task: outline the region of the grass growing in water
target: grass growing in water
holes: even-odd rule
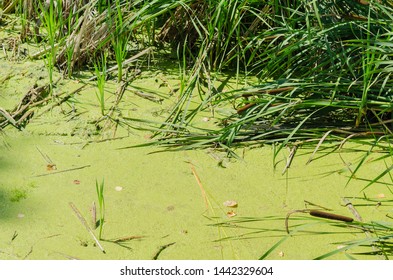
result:
[[[213,224],[213,226],[234,228],[244,233],[234,236],[230,236],[217,240],[221,242],[259,238],[276,240],[270,248],[265,251],[260,253],[259,259],[277,259],[277,256],[271,254],[277,250],[282,250],[285,243],[294,242],[293,238],[299,239],[304,238],[309,238],[313,236],[324,236],[325,243],[332,244],[334,236],[339,234],[343,236],[348,236],[347,240],[337,241],[333,243],[338,248],[322,254],[312,256],[316,260],[333,258],[338,254],[344,254],[345,258],[352,259],[376,256],[383,259],[390,259],[393,255],[393,223],[389,222],[377,221],[364,222],[356,221],[349,223],[339,222],[310,216],[296,217],[291,217],[291,230],[289,235],[286,231],[284,224],[284,218],[279,216],[267,216],[265,217],[254,217],[234,218],[229,222],[225,221],[220,223]],[[264,226],[264,223],[276,224],[276,227],[268,226]]]
[[[104,117],[105,113],[105,86],[106,82],[107,62],[107,53],[103,53],[105,54],[101,54],[101,59],[97,60],[97,61],[94,65],[94,66],[96,77],[98,92],[96,90],[96,96],[99,103],[101,113]]]
[[[99,212],[99,235],[98,237],[100,241],[102,238],[103,227],[105,219],[105,208],[104,189],[104,178],[101,183],[98,183],[97,179],[96,182],[96,191],[98,200]]]
[[[112,36],[111,41],[115,56],[115,58],[118,68],[118,75],[117,80],[119,84],[122,80],[123,74],[123,63],[125,59],[127,52],[127,45],[130,40],[131,36],[129,31],[123,29],[124,25],[123,20],[123,16],[122,7],[120,1],[116,0],[116,5],[117,17],[115,21],[115,30]]]
[[[211,147],[219,147],[228,151],[233,147],[246,144],[275,144],[274,161],[279,153],[287,146],[312,145],[318,149],[324,142],[333,141],[340,145],[350,140],[373,146],[375,142],[390,155],[392,113],[392,81],[391,76],[393,62],[391,58],[393,5],[388,1],[373,1],[362,3],[345,0],[335,2],[327,1],[296,1],[292,3],[276,0],[268,3],[247,3],[243,1],[209,1],[209,7],[199,14],[188,10],[193,4],[177,9],[172,21],[174,25],[183,23],[185,34],[171,37],[183,47],[183,56],[192,57],[187,61],[188,79],[182,83],[184,89],[165,123],[156,129],[159,140],[148,144],[156,144],[172,149],[189,149]],[[244,75],[256,74],[260,81],[236,90],[222,91],[212,85],[212,69],[222,70],[226,67],[244,69]],[[219,118],[220,125],[214,129],[197,128],[192,125],[195,117],[202,111],[231,107],[237,109],[231,116]],[[387,175],[392,167],[388,167],[381,175]],[[195,106],[189,106],[192,100],[199,103]],[[203,18],[208,13],[208,22]],[[199,102],[196,95],[199,91]]]
[[[42,13],[41,20],[44,24],[47,34],[49,45],[50,50],[46,54],[46,63],[48,71],[49,77],[49,90],[51,95],[53,92],[53,73],[55,65],[56,55],[56,37],[62,25],[61,23],[62,15],[62,1],[58,1],[50,0],[49,2],[43,3],[39,2],[39,6]]]

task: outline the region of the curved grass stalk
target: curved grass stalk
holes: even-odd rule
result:
[[[107,53],[103,53],[105,54],[101,54],[101,59],[94,64],[94,67],[96,76],[98,92],[96,92],[96,96],[99,103],[100,109],[102,116],[106,115],[105,114],[105,89],[107,70]]]

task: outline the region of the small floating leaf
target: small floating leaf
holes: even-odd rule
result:
[[[56,164],[50,163],[48,164],[47,165],[47,169],[48,171],[57,170]]]
[[[236,216],[237,214],[233,211],[229,211],[228,213],[227,211],[227,216],[230,218]]]

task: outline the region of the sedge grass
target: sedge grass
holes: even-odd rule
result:
[[[99,105],[102,116],[106,115],[105,114],[105,88],[107,72],[107,53],[103,53],[105,54],[101,54],[101,58],[96,60],[98,61],[94,64],[94,68],[96,76],[97,87],[98,91],[96,91],[96,95]]]
[[[171,110],[167,119],[155,129],[161,137],[156,143],[171,147],[186,148],[221,147],[225,149],[248,143],[269,144],[279,143],[275,155],[286,145],[298,144],[320,146],[323,142],[353,140],[359,137],[369,137],[371,143],[377,139],[388,148],[391,138],[382,136],[391,134],[392,99],[391,94],[392,85],[391,76],[393,62],[391,58],[393,6],[390,1],[371,1],[367,4],[350,0],[330,1],[299,1],[291,2],[276,0],[270,2],[209,0],[205,3],[190,0],[176,1],[136,1],[132,3],[118,0],[111,4],[106,1],[93,1],[83,7],[75,8],[76,21],[68,21],[68,30],[74,30],[67,40],[66,55],[61,51],[56,55],[55,39],[59,37],[64,21],[61,13],[64,8],[62,2],[49,1],[48,9],[41,3],[36,12],[42,19],[50,48],[46,58],[50,82],[53,86],[54,57],[66,59],[71,74],[76,57],[81,61],[88,61],[89,51],[96,69],[103,68],[103,55],[111,41],[118,69],[118,82],[121,78],[128,38],[125,34],[145,32],[150,41],[170,42],[177,51],[181,75],[181,88],[177,102]],[[231,71],[240,76],[242,68],[245,75],[258,75],[259,82],[239,89],[223,92],[212,85],[215,71]],[[234,107],[238,112],[219,120],[218,128],[200,129],[192,126],[193,119],[202,111]],[[97,95],[100,106],[101,114],[105,114],[104,88],[105,81],[98,79],[100,84]],[[391,169],[388,163],[386,170],[376,177],[374,181],[390,174]],[[199,102],[195,107],[190,105],[194,102]],[[155,35],[156,27],[160,33]]]
[[[36,12],[41,15],[41,20],[44,24],[47,34],[49,45],[50,50],[46,54],[46,65],[48,70],[49,80],[49,90],[51,95],[53,92],[53,74],[55,65],[56,53],[56,40],[57,34],[60,29],[62,16],[61,17],[62,11],[62,1],[58,1],[50,0],[46,5],[40,2],[39,1],[39,6],[41,13],[37,11]]]
[[[392,232],[393,228],[393,224],[389,222],[374,221],[366,222],[362,222],[356,221],[349,223],[338,222],[314,217],[292,217],[291,220],[294,224],[290,226],[290,234],[287,234],[284,224],[284,218],[279,216],[268,216],[264,217],[246,217],[231,219],[230,223],[226,221],[216,223],[211,225],[223,228],[236,228],[238,234],[220,239],[220,242],[251,239],[276,240],[270,248],[260,254],[259,259],[265,259],[272,255],[273,251],[278,249],[286,243],[296,242],[293,237],[296,237],[297,242],[302,238],[308,238],[311,236],[325,236],[326,242],[330,244],[329,237],[339,234],[343,236],[343,240],[335,243],[338,248],[334,250],[312,257],[315,259],[332,259],[337,254],[344,252],[348,258],[355,259],[358,257],[381,257],[385,259],[390,259],[393,255],[393,236]],[[263,225],[268,222],[270,226]],[[346,235],[349,241],[345,240]]]
[[[324,142],[356,141],[360,137],[367,137],[370,145],[378,138],[388,146],[390,138],[380,136],[391,134],[390,120],[393,111],[391,93],[393,87],[391,76],[393,62],[391,58],[393,5],[389,2],[354,3],[348,0],[343,0],[332,3],[328,1],[298,1],[293,5],[284,1],[276,0],[271,3],[253,4],[242,1],[211,1],[201,15],[208,15],[209,22],[191,10],[193,3],[183,3],[172,16],[183,24],[185,33],[174,38],[182,53],[182,69],[188,69],[187,73],[182,73],[182,85],[179,98],[166,120],[157,130],[162,137],[152,143],[168,147],[188,149],[211,147],[232,147],[251,143],[270,144],[279,143],[274,157],[288,144],[320,146]],[[208,90],[209,94],[203,94],[203,78],[209,85],[212,69],[222,70],[235,66],[237,70],[241,68],[259,76],[259,82],[247,87],[225,92]],[[220,120],[221,126],[209,130],[192,127],[193,120],[201,111],[235,107],[237,112]],[[377,177],[376,181],[391,171],[389,167]],[[190,107],[190,102],[198,102],[197,106]],[[179,19],[180,10],[185,18]]]

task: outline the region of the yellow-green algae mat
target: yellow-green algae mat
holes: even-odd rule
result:
[[[122,140],[92,144],[85,147],[67,144],[73,141],[73,137],[37,136],[28,132],[7,131],[7,136],[1,136],[4,142],[0,148],[0,259],[152,259],[159,253],[158,259],[257,259],[283,236],[285,229],[283,220],[252,224],[253,231],[258,231],[258,226],[282,231],[270,234],[241,236],[249,231],[243,229],[209,226],[214,223],[247,217],[285,216],[291,210],[304,208],[304,200],[329,207],[340,213],[350,215],[346,208],[340,205],[341,197],[356,194],[359,188],[354,183],[344,188],[347,178],[337,173],[324,177],[318,176],[327,171],[336,170],[342,163],[336,153],[305,167],[308,156],[298,156],[289,170],[288,177],[273,171],[271,148],[267,147],[245,151],[244,160],[228,161],[225,168],[219,167],[206,151],[191,151],[149,154],[151,148],[118,150],[138,139],[131,137]],[[267,257],[271,259],[311,259],[337,248],[335,242],[354,239],[362,236],[346,234],[312,234],[290,237]],[[100,241],[107,254],[102,253],[68,203],[73,202],[87,222],[91,220],[90,210],[93,201],[97,201],[95,182],[105,178],[105,220],[102,239],[114,241],[124,238],[126,242],[117,242]],[[364,221],[384,218],[385,213],[374,205],[360,210]],[[386,188],[375,185],[366,191],[368,196],[377,197],[386,192]],[[232,209],[223,204],[229,200],[236,201],[237,207]],[[335,259],[347,258],[343,253],[334,255]],[[55,164],[56,169],[50,170],[47,160]],[[237,214],[233,218],[228,213]]]
[[[346,164],[355,164],[363,154],[358,152],[317,154],[311,164],[306,165],[312,151],[300,148],[286,173],[281,175],[289,153],[286,149],[278,156],[280,163],[274,169],[272,146],[236,150],[242,159],[227,159],[223,153],[213,149],[152,153],[160,150],[155,147],[121,149],[128,146],[146,143],[145,133],[130,129],[118,128],[115,141],[99,141],[111,138],[111,130],[98,131],[93,121],[100,118],[93,85],[87,87],[67,103],[33,119],[22,132],[8,126],[0,135],[0,259],[258,259],[284,237],[289,237],[269,254],[267,259],[312,259],[341,247],[340,242],[365,238],[362,232],[355,233],[349,228],[335,228],[315,220],[295,220],[308,215],[300,213],[290,216],[289,227],[303,222],[306,226],[302,234],[286,234],[285,217],[289,212],[305,208],[305,202],[328,208],[334,213],[352,217],[351,213],[343,204],[342,197],[348,197],[353,201],[364,195],[382,203],[367,203],[357,209],[365,221],[379,220],[391,221],[386,215],[393,211],[385,202],[392,195],[384,184],[375,184],[361,192],[367,181],[353,180],[346,186],[349,174]],[[9,111],[37,80],[46,80],[34,75],[45,71],[36,64],[25,62],[2,70],[1,75],[9,77],[1,87],[0,105]],[[143,99],[127,90],[119,106],[123,116],[137,118],[149,118],[159,115],[172,105],[169,99],[160,104]],[[94,235],[99,236],[91,215],[94,201],[99,216],[96,186],[104,180],[105,220],[100,244],[106,250],[104,255],[79,217],[85,220]],[[357,177],[373,178],[387,168],[382,161],[373,163],[365,162]],[[155,91],[168,91],[145,79],[133,81],[133,86],[151,87]],[[72,91],[81,86],[77,83],[62,81],[54,91]],[[115,99],[116,85],[108,83],[107,108]],[[347,251],[330,257],[336,259],[348,259]],[[206,116],[195,119],[203,126]],[[17,76],[19,67],[25,71],[22,77]],[[373,256],[354,255],[358,258],[379,258]],[[145,73],[154,80],[157,73]],[[176,78],[172,77],[172,86],[176,86]],[[213,119],[205,125],[212,125]]]

